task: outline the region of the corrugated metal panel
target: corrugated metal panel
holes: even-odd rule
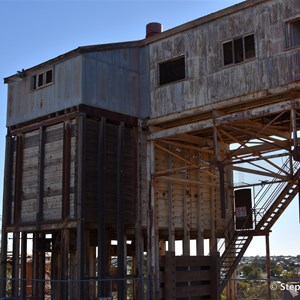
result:
[[[73,106],[81,103],[81,93],[82,59],[81,55],[59,63],[53,66],[53,84],[34,90],[32,88],[32,76],[27,76],[21,81],[9,83],[8,94],[7,126],[11,126],[47,115]]]
[[[25,122],[75,106],[80,104],[84,104],[132,116],[141,117],[145,117],[149,116],[150,107],[149,86],[149,58],[147,50],[143,48],[126,48],[122,49],[113,49],[108,51],[90,52],[60,62],[53,66],[53,83],[47,86],[33,90],[32,87],[33,75],[48,69],[45,69],[26,77],[21,81],[9,82],[8,97],[7,126],[11,126]]]
[[[83,81],[83,103],[92,106],[105,109],[124,114],[135,116],[144,116],[149,114],[147,111],[149,107],[149,97],[140,97],[140,93],[141,79],[145,87],[145,80],[147,80],[145,66],[143,69],[144,73],[142,79],[140,76],[140,57],[141,50],[138,48],[130,48],[128,49],[120,49],[84,54]],[[142,66],[145,61],[141,61]],[[145,90],[145,95],[149,92]]]

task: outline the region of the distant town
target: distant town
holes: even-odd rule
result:
[[[271,261],[270,265],[271,269],[271,278],[276,279],[280,278],[287,279],[298,279],[300,282],[300,255],[294,256],[271,256]],[[237,279],[247,279],[251,280],[262,279],[267,279],[266,261],[266,257],[262,256],[247,256],[243,257],[237,269]]]
[[[300,299],[300,255],[294,256],[286,256],[282,255],[280,256],[272,256],[270,263],[271,284],[269,289],[269,284],[267,280],[266,257],[262,256],[249,256],[243,257],[237,268],[236,274],[237,286],[237,299],[268,299],[268,293],[271,293],[273,299],[291,299],[296,300]],[[226,299],[225,295],[223,294],[221,299]]]

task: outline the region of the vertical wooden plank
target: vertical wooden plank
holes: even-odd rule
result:
[[[97,203],[98,217],[97,221],[98,243],[98,268],[97,270],[99,279],[102,280],[105,278],[106,262],[106,253],[107,251],[105,241],[105,182],[106,144],[106,119],[101,117],[98,127],[98,146],[97,169],[97,183],[98,181],[97,190]],[[98,291],[97,293],[99,298],[105,296],[105,286],[104,281],[99,281],[98,286]]]
[[[175,252],[175,237],[174,214],[175,208],[174,210],[173,193],[173,185],[172,181],[169,181],[168,184],[168,251],[173,252]],[[173,161],[171,156],[169,154],[168,157],[168,169],[172,169],[173,167]]]
[[[45,293],[45,252],[44,246],[45,242],[45,235],[44,233],[40,233],[39,236],[38,249],[39,253],[38,258],[39,261],[38,266],[39,266],[38,271],[38,296],[43,299],[44,299]]]
[[[96,248],[91,246],[88,246],[89,250],[88,254],[89,260],[89,277],[94,278],[96,277],[96,267],[97,263],[96,252]],[[96,284],[95,280],[90,280],[88,289],[89,291],[89,299],[95,299],[97,297],[96,294]]]
[[[32,270],[33,268],[32,277],[32,295],[36,297],[38,296],[38,290],[39,268],[40,270],[39,262],[40,264],[39,255],[39,233],[35,232],[33,234],[33,245],[32,264],[33,262]]]
[[[68,288],[67,283],[64,282],[67,281],[69,277],[69,272],[68,268],[69,262],[69,252],[70,236],[69,229],[62,229],[61,232],[61,247],[60,254],[61,263],[60,261],[61,268],[61,272],[60,277],[62,281],[60,293],[61,295],[61,299],[68,299]]]
[[[118,259],[117,257],[118,271],[118,275],[120,279],[118,283],[118,299],[122,300],[126,299],[125,294],[126,294],[124,278],[125,276],[125,264],[126,264],[124,252],[125,245],[124,230],[124,205],[123,188],[124,190],[123,181],[123,159],[124,137],[124,123],[121,123],[118,128],[117,143],[117,180],[116,184],[117,192],[117,240],[118,244],[117,247],[117,251]]]
[[[6,285],[7,261],[7,238],[6,225],[11,224],[12,200],[12,179],[13,157],[13,146],[14,140],[11,136],[7,135],[6,138],[5,166],[4,175],[3,197],[2,218],[2,229],[1,248],[0,279],[1,277],[0,286],[0,297],[6,296]]]
[[[22,180],[23,160],[23,136],[24,135],[20,134],[17,136],[16,153],[16,158],[15,179],[15,191],[14,212],[14,224],[19,224],[21,214],[21,210],[22,190]]]
[[[134,284],[135,295],[135,299],[143,299],[144,290],[143,283],[144,265],[143,261],[144,243],[142,232],[142,190],[141,186],[142,182],[142,144],[143,138],[142,121],[139,119],[137,128],[134,132],[134,141],[136,144],[137,160],[136,171],[137,175],[136,179],[137,183],[136,198],[136,206],[135,229],[135,273],[138,279]]]
[[[165,300],[169,300],[176,299],[176,265],[175,261],[176,257],[175,256],[175,252],[169,252],[169,250],[166,254],[165,259],[165,290],[166,296]]]
[[[69,218],[70,212],[70,180],[71,152],[71,121],[67,119],[64,123],[63,147],[63,158],[62,191],[62,219],[65,220]]]
[[[198,256],[203,256],[204,254],[204,246],[203,227],[203,188],[201,184],[197,185],[197,197],[198,195],[197,202],[197,243],[196,252]],[[202,182],[203,178],[203,177],[200,170],[198,175],[199,179],[199,182]]]
[[[22,231],[21,244],[21,280],[22,278],[21,284],[20,295],[22,299],[25,299],[26,297],[26,282],[27,284],[26,278],[26,274],[27,256],[27,233],[23,232]]]
[[[5,174],[4,178],[3,195],[2,218],[2,223],[3,227],[2,228],[10,224],[12,224],[12,193],[13,185],[12,187],[13,173],[13,163],[14,157],[13,153],[14,149],[14,138],[8,135],[6,136],[5,159],[5,165],[4,174]]]
[[[85,251],[86,255],[84,263],[85,267],[84,268],[84,272],[85,276],[89,278],[90,276],[91,271],[90,267],[91,265],[91,261],[92,257],[90,255],[90,231],[89,229],[85,229]],[[90,287],[91,287],[90,283],[91,283],[90,281],[86,281],[84,284],[84,299],[93,299],[94,297],[95,296],[91,297],[91,293],[94,291],[91,291]]]
[[[190,218],[191,213],[190,211],[191,199],[190,192],[191,194],[190,188],[190,184],[185,184],[183,191],[184,192],[183,199],[183,222],[184,226],[183,231],[184,231],[183,248],[183,255],[189,256],[190,254],[190,222],[191,216]],[[185,176],[188,181],[189,179],[189,172],[187,171]]]
[[[147,251],[149,278],[148,283],[149,281],[148,296],[147,294],[148,299],[158,299],[159,293],[159,288],[158,267],[159,263],[158,258],[158,245],[156,220],[155,197],[155,182],[152,177],[152,176],[155,171],[154,167],[155,163],[154,152],[154,142],[147,142],[147,183],[148,205],[147,217],[148,219],[148,229],[147,233],[148,237],[147,242]]]
[[[210,267],[211,285],[211,299],[213,299],[220,300],[221,298],[219,288],[220,287],[219,280],[219,254],[217,253],[212,253],[214,254],[210,256]]]
[[[43,219],[43,208],[44,188],[44,171],[45,151],[45,129],[42,125],[39,130],[39,145],[38,172],[38,181],[37,188],[38,186],[37,195],[37,200],[38,198],[37,205],[37,223],[40,225]]]
[[[210,204],[211,224],[211,229],[210,246],[209,244],[210,249],[210,253],[216,252],[217,251],[217,247],[216,228],[216,209],[217,201],[216,197],[217,181],[214,176],[213,180],[212,178],[212,183],[213,183],[210,189]],[[215,171],[215,169],[211,168],[212,173],[216,172]]]
[[[84,286],[83,282],[84,276],[85,250],[84,227],[84,202],[85,170],[85,156],[86,134],[86,114],[80,114],[78,122],[78,147],[77,156],[78,154],[77,168],[78,172],[77,177],[77,206],[76,210],[77,220],[77,258],[77,278],[76,295],[76,299],[84,299]]]
[[[60,296],[59,291],[59,284],[57,281],[59,278],[59,271],[58,269],[59,265],[59,261],[58,256],[59,258],[58,252],[59,254],[58,248],[57,250],[56,246],[52,252],[51,259],[51,278],[52,282],[51,283],[51,299],[59,299]],[[59,243],[60,237],[60,232],[58,233],[54,233],[53,232],[52,237],[55,242],[55,244]],[[76,265],[75,262],[74,265]]]
[[[13,235],[13,248],[12,267],[12,296],[17,297],[19,296],[19,283],[20,285],[19,278],[19,269],[20,259],[19,261],[20,255],[20,232],[14,232]]]
[[[5,297],[6,295],[6,287],[7,283],[6,279],[7,275],[7,238],[8,238],[7,233],[4,229],[4,225],[2,228],[1,243],[1,278],[0,295],[1,297]]]

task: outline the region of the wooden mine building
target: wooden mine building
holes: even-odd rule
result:
[[[255,235],[268,236],[271,228],[298,192],[299,165],[300,155],[297,135],[300,119],[300,0],[249,0],[163,32],[159,23],[148,24],[146,38],[139,41],[81,47],[50,60],[6,78],[8,87],[7,126],[1,257],[1,280],[0,297],[4,297],[10,283],[13,297],[45,299],[45,257],[51,257],[51,299],[168,299],[218,299],[226,285],[228,299],[235,299],[235,287],[230,280],[238,263]],[[26,278],[26,255],[31,247],[33,256],[32,278]],[[12,280],[6,280],[8,265],[12,256]],[[204,256],[204,241],[209,241],[209,254]],[[32,282],[32,294],[26,294],[26,283]],[[241,184],[235,174],[248,177]],[[197,255],[191,255],[192,243]],[[174,255],[180,246],[182,255]]]

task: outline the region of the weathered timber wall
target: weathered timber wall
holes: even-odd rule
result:
[[[97,223],[100,212],[99,202],[104,201],[105,224],[116,225],[118,221],[118,214],[122,214],[124,221],[124,225],[129,225],[134,228],[138,193],[137,192],[137,146],[138,136],[137,127],[120,122],[104,119],[104,129],[100,128],[102,119],[85,117],[85,123],[83,135],[79,137],[77,117],[75,117],[49,125],[36,124],[35,129],[28,131],[19,131],[18,135],[10,137],[11,145],[9,151],[11,159],[10,168],[11,178],[9,191],[6,200],[9,204],[8,225],[17,224],[22,225],[40,223],[59,222],[67,218],[71,220],[77,218],[77,190],[79,181],[78,174],[78,140],[82,138],[85,143],[83,157],[84,172],[83,181],[83,195],[82,216],[86,222]],[[140,171],[145,176],[144,166],[146,162],[141,162]],[[104,160],[100,163],[101,157],[100,152],[104,152]],[[144,141],[141,141],[141,147],[145,147]],[[144,181],[140,188],[144,189],[145,183]],[[141,189],[140,196],[145,193]],[[104,139],[99,141],[102,134]],[[144,195],[144,203],[146,199]]]
[[[15,189],[21,189],[17,194],[21,195],[20,202],[21,202],[20,213],[20,224],[26,223],[57,221],[62,220],[63,184],[63,164],[64,156],[63,152],[64,142],[64,123],[57,124],[24,133],[23,138],[23,151],[18,152],[23,158],[22,165],[21,184],[13,189],[12,198],[14,198]],[[75,188],[76,140],[76,129],[75,131],[76,120],[72,120],[70,159],[70,175],[69,188],[70,192],[69,209],[70,210],[69,217],[74,219],[75,215],[74,202],[75,198],[74,193]],[[14,179],[16,175],[14,175],[12,180],[12,186],[14,186]],[[14,168],[12,173],[16,174]]]
[[[212,167],[201,170],[196,168],[190,170],[184,160],[170,154],[165,151],[157,150],[155,158],[155,170],[158,175],[161,171],[181,169],[176,175],[170,176],[159,175],[155,176],[156,223],[161,237],[166,236],[170,229],[177,238],[182,238],[184,230],[188,231],[191,237],[195,238],[197,231],[202,231],[206,238],[217,235],[219,237],[224,234],[225,226],[225,220],[221,218],[220,185],[219,174],[218,170]],[[233,209],[232,175],[228,171],[225,175],[225,183],[228,212],[231,216]],[[208,161],[213,159],[212,155],[205,153],[195,153],[191,149],[188,155],[194,157]],[[185,167],[188,170],[184,171]]]
[[[161,286],[159,299],[185,299],[190,297],[193,299],[218,299],[218,285],[219,283],[217,267],[218,269],[218,256],[175,256],[175,252],[166,252],[166,255],[160,257],[160,286]]]
[[[286,44],[286,20],[300,17],[300,6],[298,0],[275,0],[273,1],[266,1],[259,4],[230,14],[185,31],[179,32],[149,45],[150,49],[150,64],[151,116],[156,117],[180,111],[223,101],[235,97],[279,86],[300,80],[300,51],[299,47],[287,49]],[[223,43],[248,34],[255,34],[256,58],[237,64],[223,66]],[[186,59],[186,79],[175,83],[159,86],[159,80],[158,63],[183,55]]]
[[[105,141],[103,146],[105,153],[105,162],[103,175],[104,195],[105,224],[116,224],[118,207],[117,200],[119,189],[123,203],[123,212],[124,220],[126,225],[133,225],[135,221],[135,207],[137,199],[137,156],[137,140],[135,127],[123,127],[123,137],[119,140],[118,133],[120,124],[113,123],[108,121],[105,125]],[[86,153],[85,200],[84,216],[86,221],[97,222],[97,194],[99,182],[97,181],[98,171],[97,167],[98,153],[101,151],[99,143],[100,120],[96,120],[88,119],[86,127],[87,140],[86,149]],[[122,143],[121,158],[120,156],[121,164],[122,165],[118,166],[118,149],[119,143]],[[120,183],[118,183],[118,167],[120,170]]]

